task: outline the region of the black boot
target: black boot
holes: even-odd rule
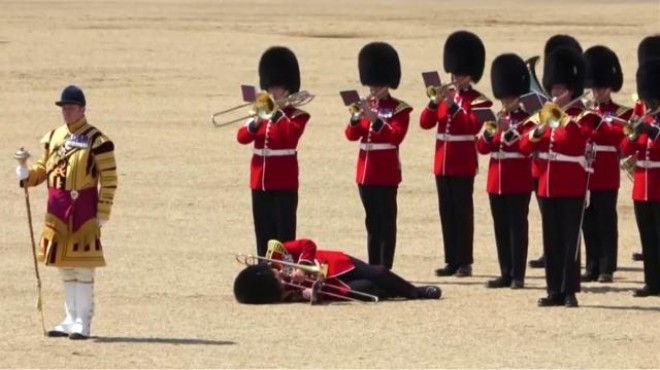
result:
[[[501,288],[510,287],[511,285],[511,279],[506,277],[498,277],[498,278],[491,280],[490,280],[486,283],[486,287],[489,288]]]
[[[634,252],[632,255],[632,260],[635,261],[643,261],[644,259],[643,254],[639,252]]]
[[[442,295],[442,291],[441,291],[440,287],[434,286],[421,286],[423,287],[418,287],[419,299],[440,299]]]
[[[546,297],[540,298],[537,303],[539,307],[561,306],[565,304],[565,299],[564,295],[559,294],[555,293],[551,293]]]
[[[529,261],[529,267],[534,268],[544,268],[545,266],[545,259],[544,255],[541,255],[538,259]]]
[[[435,270],[435,275],[438,276],[451,276],[455,274],[458,269],[458,266],[448,264],[443,268],[439,268]]]

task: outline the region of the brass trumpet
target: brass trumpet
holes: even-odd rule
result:
[[[378,90],[369,94],[367,97],[363,98],[356,102],[352,103],[348,106],[348,109],[352,116],[361,113],[362,111],[361,105],[365,103],[370,101],[377,100],[378,95],[380,95],[387,87],[385,86]]]
[[[431,85],[426,88],[426,93],[428,98],[436,100],[439,96],[442,99],[451,90],[456,88],[457,82],[453,80],[452,82],[438,86]]]
[[[288,106],[299,107],[307,104],[313,100],[315,96],[304,90],[289,95],[280,99],[275,99],[268,93],[264,91],[260,92],[254,101],[238,105],[228,109],[214,113],[211,118],[212,124],[216,127],[221,127],[249,119],[258,117],[264,119],[269,119],[279,109]],[[253,106],[248,115],[242,116],[238,118],[218,122],[216,118],[248,106]]]

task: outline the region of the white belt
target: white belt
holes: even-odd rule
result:
[[[294,149],[271,149],[265,148],[261,149],[255,148],[253,151],[254,154],[260,156],[266,157],[277,156],[289,156],[296,155],[297,151]]]
[[[639,159],[636,163],[636,165],[637,167],[650,169],[660,168],[660,161],[655,161],[645,160],[639,161]]]
[[[440,140],[448,142],[474,141],[476,139],[475,135],[454,135],[443,133],[438,133],[437,135],[437,139]]]
[[[360,149],[363,150],[367,151],[382,150],[390,150],[398,148],[395,145],[387,143],[360,143]]]
[[[580,164],[583,168],[587,169],[587,162],[585,156],[573,156],[565,155],[560,153],[552,152],[540,152],[538,155],[539,158],[546,160],[555,161],[568,162]]]
[[[517,152],[511,152],[500,151],[496,152],[491,152],[491,158],[496,160],[515,159],[521,159],[526,157],[522,154]]]
[[[617,152],[617,148],[615,146],[599,145],[593,145],[593,149],[597,152]]]

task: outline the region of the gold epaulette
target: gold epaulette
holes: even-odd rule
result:
[[[530,122],[536,125],[539,125],[540,123],[540,111],[535,113],[528,118],[526,122]]]
[[[477,91],[479,94],[479,96],[471,101],[471,105],[472,107],[488,103],[492,104],[492,101],[489,99],[484,95]]]
[[[616,116],[620,118],[624,116],[633,110],[632,108],[623,106],[619,106],[615,113]]]
[[[301,116],[305,115],[309,115],[309,113],[303,110],[299,109],[296,108],[293,112],[290,117],[290,119],[294,119]]]
[[[398,100],[398,104],[393,113],[395,115],[407,109],[411,109],[412,111],[412,107],[406,103],[402,101]]]

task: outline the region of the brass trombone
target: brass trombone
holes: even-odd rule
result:
[[[554,102],[547,102],[539,112],[539,126],[548,126],[552,128],[556,128],[561,126],[565,126],[570,120],[570,117],[564,112],[576,103],[581,101],[586,98],[589,101],[588,97],[591,93],[589,90],[578,97],[572,100],[566,104],[560,107]],[[568,91],[564,93],[565,95]]]
[[[248,266],[257,264],[260,262],[265,262],[271,265],[286,267],[290,269],[299,269],[313,276],[313,278],[306,277],[303,281],[311,284],[311,290],[310,303],[314,304],[318,302],[318,296],[323,295],[347,301],[355,301],[364,302],[365,300],[371,302],[379,302],[378,296],[350,289],[325,282],[327,277],[328,269],[327,262],[320,265],[309,265],[301,264],[274,259],[266,257],[242,254],[236,254],[235,258],[238,262]],[[300,289],[306,289],[310,287],[304,285],[289,281],[283,281],[284,285]],[[352,295],[361,297],[365,299],[358,299],[331,292],[323,288],[333,289],[338,292],[345,291]],[[284,276],[290,277],[291,272],[283,269]]]
[[[275,99],[268,93],[264,91],[260,92],[254,101],[241,104],[231,108],[214,113],[211,118],[212,124],[216,127],[221,127],[229,125],[249,119],[258,117],[264,119],[269,119],[279,108],[289,106],[297,107],[305,105],[312,101],[315,96],[304,90],[303,90],[279,99]],[[248,106],[253,106],[247,115],[226,121],[218,121],[217,118],[218,117],[235,111]]]

